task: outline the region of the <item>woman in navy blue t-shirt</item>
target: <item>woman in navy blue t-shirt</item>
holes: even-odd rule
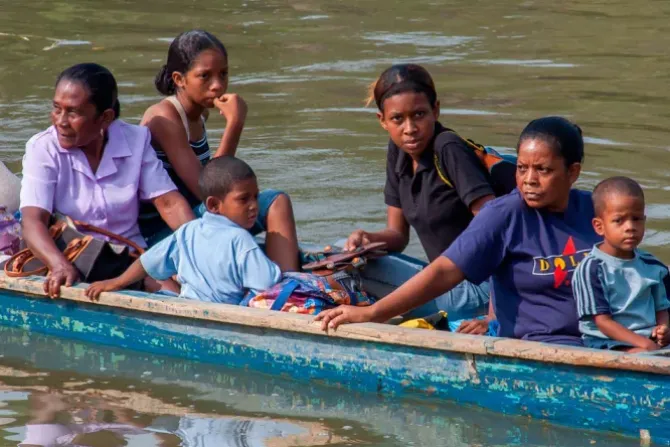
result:
[[[374,305],[366,308],[343,306],[321,313],[317,318],[325,329],[334,328],[343,323],[374,321],[381,322],[412,309],[451,289],[465,279],[477,284],[491,277],[495,313],[500,326],[499,336],[572,345],[582,345],[571,284],[572,272],[596,242],[601,240],[591,225],[594,212],[590,193],[571,188],[579,176],[584,153],[582,134],[578,126],[561,117],[547,117],[531,121],[521,134],[517,148],[517,189],[510,194],[490,202],[477,214],[468,227],[445,252],[424,270],[395,291]]]

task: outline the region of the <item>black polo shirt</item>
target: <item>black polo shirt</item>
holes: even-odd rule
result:
[[[435,144],[437,136],[446,130],[440,123],[436,123],[436,132],[432,142],[421,155],[416,172],[412,172],[412,159],[390,140],[387,155],[387,175],[384,193],[386,205],[401,208],[405,218],[417,233],[429,260],[433,260],[446,250],[468,225],[473,216],[468,207],[475,201],[485,195],[495,195],[488,177],[488,173],[471,148],[466,145],[460,137],[449,132],[439,138],[439,148]],[[434,153],[437,153],[441,168],[454,187],[447,185],[440,177],[435,166]]]

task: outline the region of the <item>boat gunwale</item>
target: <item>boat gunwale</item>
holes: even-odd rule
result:
[[[469,335],[450,332],[419,330],[378,323],[363,323],[342,325],[335,331],[323,332],[313,316],[199,301],[138,292],[131,294],[112,292],[102,293],[98,301],[93,302],[85,296],[85,283],[68,288],[63,286],[59,299],[133,311],[242,326],[247,326],[327,337],[406,346],[439,351],[473,355],[502,357],[574,366],[670,375],[670,358],[628,354],[620,352],[549,344],[515,339]],[[35,296],[39,299],[50,299],[43,292],[43,277],[11,278],[0,272],[0,289]]]

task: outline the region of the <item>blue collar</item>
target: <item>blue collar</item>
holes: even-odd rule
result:
[[[205,224],[214,226],[219,227],[232,227],[243,228],[225,216],[217,214],[212,213],[207,211],[203,214],[202,218]]]

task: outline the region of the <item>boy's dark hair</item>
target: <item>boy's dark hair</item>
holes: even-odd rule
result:
[[[179,34],[172,42],[169,47],[167,60],[166,64],[162,66],[155,78],[154,82],[157,89],[161,94],[168,96],[176,93],[176,87],[172,79],[172,75],[175,71],[185,75],[191,68],[193,63],[201,52],[209,49],[213,49],[219,51],[227,58],[227,52],[223,44],[215,36],[208,32],[203,30],[191,30]]]
[[[606,179],[597,184],[592,194],[592,199],[594,206],[596,216],[601,217],[606,207],[607,197],[612,194],[616,194],[635,198],[644,201],[644,194],[640,185],[634,180],[628,177],[622,176],[614,176]]]
[[[581,128],[577,125],[562,117],[556,116],[550,116],[533,120],[525,127],[520,136],[517,148],[517,152],[525,140],[534,139],[538,139],[545,142],[554,153],[564,159],[566,168],[575,163],[582,163],[584,158],[584,145]]]
[[[63,81],[69,81],[81,84],[89,93],[89,102],[95,105],[98,115],[102,114],[106,109],[113,109],[115,119],[120,116],[120,105],[118,99],[118,90],[116,81],[113,75],[107,68],[95,63],[82,63],[70,67],[61,72],[56,81],[56,87]]]
[[[252,178],[257,177],[249,165],[240,159],[232,156],[222,156],[211,159],[203,169],[199,177],[199,186],[203,199],[210,196],[221,198],[225,197],[233,188],[235,183]]]

